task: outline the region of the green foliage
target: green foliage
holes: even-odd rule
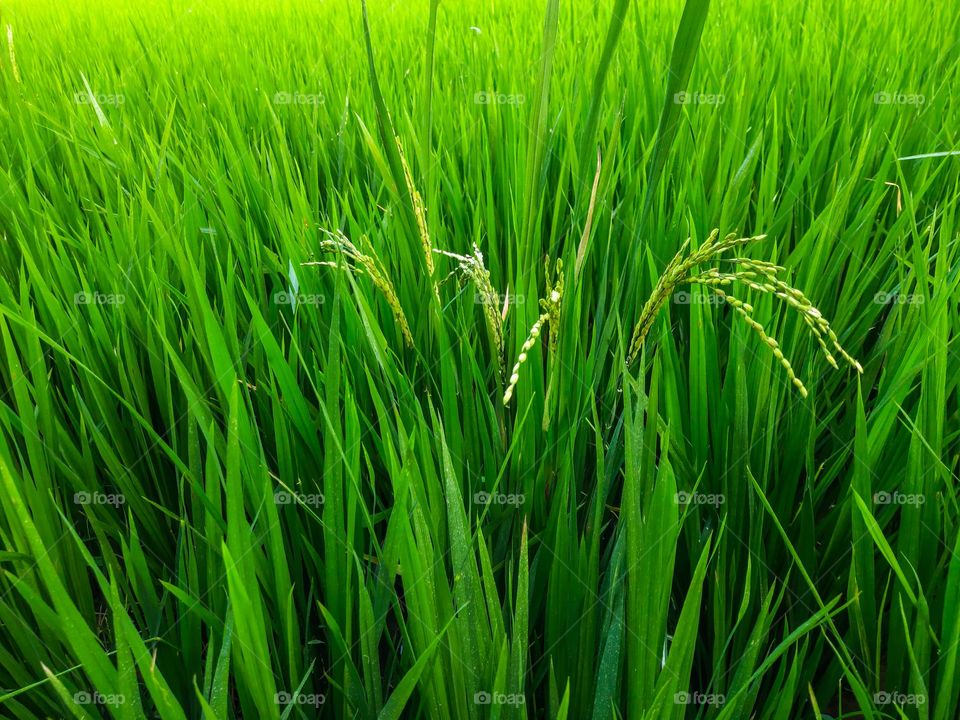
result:
[[[956,342],[960,319],[960,177],[955,90],[960,84],[960,17],[949,5],[894,2],[880,14],[864,3],[737,3],[384,2],[84,3],[7,0],[0,12],[0,422],[0,715],[19,718],[688,718],[956,718],[960,713],[960,380]],[[697,249],[731,235],[767,239],[701,257]]]

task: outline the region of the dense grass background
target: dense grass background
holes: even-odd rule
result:
[[[370,2],[370,42],[383,104],[378,111],[358,2],[13,2],[0,5],[0,23],[14,50],[0,55],[0,704],[6,717],[303,717],[956,718],[960,713],[958,258],[960,156],[898,158],[960,150],[960,14],[948,3],[714,2],[682,105],[666,89],[681,2]],[[631,330],[659,273],[687,237],[701,242],[712,228],[768,236],[744,252],[785,266],[866,371],[830,368],[799,317],[768,296],[744,291],[810,391],[803,399],[754,332],[696,288],[668,303],[635,366],[624,366]],[[455,261],[438,253],[430,279],[394,133],[423,202],[433,247],[464,255],[479,246],[495,290],[509,297],[501,359],[472,285],[459,280]],[[413,333],[408,347],[385,295],[365,276],[320,251],[327,231],[339,230],[382,263]],[[561,318],[530,351],[510,406],[501,404],[506,378],[549,290],[544,260],[563,260]],[[664,96],[678,123],[659,178],[652,170]],[[577,263],[599,153],[602,158],[593,224]]]

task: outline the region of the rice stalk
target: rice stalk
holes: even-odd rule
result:
[[[692,272],[695,267],[715,260],[723,253],[736,247],[764,238],[764,235],[742,238],[731,233],[719,241],[719,231],[715,229],[701,246],[686,255],[690,240],[685,241],[680,250],[665,268],[643,308],[633,332],[627,362],[631,365],[639,353],[657,315],[677,287],[683,284],[697,284],[707,288],[727,303],[758,335],[784,369],[793,385],[806,397],[807,391],[777,342],[752,315],[753,307],[722,288],[738,282],[753,290],[775,296],[799,313],[817,341],[828,362],[835,368],[839,367],[830,346],[859,373],[863,372],[862,366],[842,348],[834,331],[827,320],[802,291],[789,285],[777,275],[786,268],[768,262],[746,258],[734,258],[729,260],[739,268],[732,272],[722,272],[714,267],[699,273]]]
[[[539,337],[543,326],[550,318],[549,312],[545,312],[539,316],[531,328],[528,336],[521,348],[518,358],[511,372],[509,383],[503,397],[503,404],[507,405],[511,399],[516,386],[519,380],[519,372],[522,364],[527,360],[529,351],[531,350]]]
[[[351,263],[352,268],[366,274],[385,298],[408,347],[413,347],[413,339],[410,327],[394,287],[381,263],[371,247],[369,255],[362,252],[340,231],[334,232],[323,230],[330,239],[320,241],[320,251],[330,253],[339,253]],[[325,266],[338,267],[337,263],[325,261],[302,262],[304,266]]]
[[[492,284],[489,272],[485,266],[483,256],[478,246],[474,243],[472,255],[463,255],[434,248],[433,252],[443,255],[457,261],[460,272],[474,285],[476,294],[476,302],[482,306],[486,325],[497,357],[498,370],[502,378],[504,372],[503,323],[505,317],[498,312],[499,296]]]
[[[575,281],[580,275],[589,245],[593,223],[597,193],[602,169],[602,157],[599,147],[597,150],[597,163],[595,175],[592,186],[586,221],[577,252],[574,269],[574,275]]]
[[[808,391],[802,382],[796,375],[789,360],[785,357],[777,341],[766,333],[765,328],[752,317],[752,306],[726,293],[718,287],[711,287],[712,291],[733,308],[741,317],[760,337],[763,342],[772,352],[778,362],[782,365],[790,380],[804,398],[808,396]]]
[[[412,174],[408,165],[399,136],[395,136],[395,140],[402,167],[407,189],[410,195],[419,234],[424,254],[428,274],[432,282],[434,274],[434,265],[431,241],[426,221],[426,212],[422,198],[413,181]],[[434,291],[439,298],[437,287],[434,283]]]
[[[558,345],[558,337],[560,321],[560,306],[563,294],[563,281],[562,260],[558,259],[555,266],[555,274],[556,278],[548,298],[539,300],[543,310],[548,316],[548,322],[550,333],[550,350],[555,352]],[[548,289],[551,284],[550,260],[548,257],[545,262],[545,274]]]
[[[11,25],[7,24],[6,27],[8,50],[14,80],[19,84],[23,84],[16,59],[13,35],[13,29]]]
[[[558,343],[560,309],[563,295],[563,282],[562,261],[558,259],[555,268],[556,278],[551,288],[550,277],[550,262],[548,257],[546,262],[547,286],[549,290],[548,297],[540,300],[542,312],[531,328],[529,335],[522,346],[516,362],[511,372],[508,386],[503,397],[504,406],[509,404],[519,379],[519,372],[522,365],[528,358],[528,354],[541,334],[544,324],[548,324],[550,332],[549,341],[549,347],[552,352],[556,350]]]

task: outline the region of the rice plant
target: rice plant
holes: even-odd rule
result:
[[[767,334],[763,326],[753,318],[753,306],[730,294],[729,286],[737,282],[755,291],[776,296],[798,311],[819,343],[826,359],[835,369],[839,368],[823,336],[828,336],[835,351],[861,374],[863,367],[845,352],[829,323],[800,290],[790,286],[778,276],[785,268],[768,262],[737,257],[731,261],[737,265],[736,271],[723,273],[714,266],[703,272],[696,272],[694,268],[717,259],[726,251],[765,237],[739,238],[735,232],[720,241],[718,230],[714,230],[697,250],[684,255],[690,240],[684,242],[676,256],[668,263],[645,304],[633,332],[628,363],[632,363],[638,355],[658,313],[676,288],[684,284],[703,285],[732,307],[758,335],[784,369],[791,382],[805,399],[808,393],[801,380],[797,378],[790,363],[783,354],[778,342]]]

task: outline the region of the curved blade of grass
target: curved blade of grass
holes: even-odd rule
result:
[[[585,161],[590,155],[590,148],[593,143],[602,102],[603,89],[610,65],[624,25],[624,18],[631,0],[617,0],[612,12],[612,16],[608,28],[601,57],[594,78],[588,116],[581,137],[579,152],[579,157]]]
[[[660,117],[653,157],[647,176],[647,191],[640,226],[642,228],[652,202],[653,196],[661,176],[676,133],[683,106],[675,101],[675,95],[686,89],[699,47],[703,29],[710,6],[710,0],[686,0],[675,39],[671,56],[666,93]]]
[[[403,716],[403,710],[411,696],[420,677],[432,659],[438,646],[444,637],[455,617],[451,617],[426,649],[416,661],[413,666],[403,677],[377,717],[381,720],[396,720]]]
[[[435,40],[436,33],[437,15],[440,0],[431,0],[425,52],[424,87],[424,94],[422,102],[421,135],[420,141],[421,161],[422,167],[426,169],[431,145],[433,76]]]
[[[542,49],[537,87],[531,112],[530,139],[528,148],[524,197],[525,211],[523,233],[524,245],[529,251],[525,259],[532,261],[525,266],[533,265],[532,259],[538,257],[539,253],[532,242],[534,226],[540,210],[539,180],[546,151],[547,133],[547,120],[549,108],[549,94],[556,43],[559,14],[559,0],[548,0],[543,29]]]

